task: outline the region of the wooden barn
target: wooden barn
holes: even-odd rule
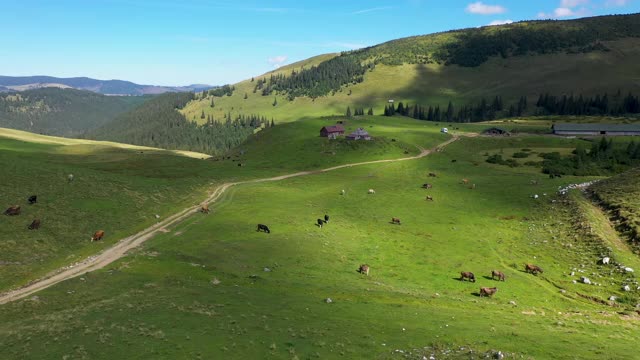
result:
[[[325,126],[321,128],[320,132],[320,136],[322,137],[326,137],[335,139],[338,136],[340,136],[344,135],[345,131],[344,127],[341,125],[334,125],[330,126]]]
[[[640,135],[640,125],[636,124],[566,124],[554,124],[552,127],[553,134],[560,135],[587,136],[597,136],[601,135],[610,136],[629,136]]]
[[[368,132],[366,131],[362,128],[358,128],[358,129],[345,137],[349,140],[370,140],[372,139]]]

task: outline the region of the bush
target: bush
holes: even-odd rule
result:
[[[525,152],[517,152],[512,155],[513,158],[526,158],[531,154],[529,154]]]

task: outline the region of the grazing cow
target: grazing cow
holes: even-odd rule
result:
[[[358,272],[359,272],[368,276],[369,274],[370,267],[368,265],[364,264],[363,264],[359,266]]]
[[[15,205],[10,207],[5,210],[4,215],[14,216],[15,215],[19,215],[21,211],[21,209],[19,205]]]
[[[531,264],[525,264],[525,270],[528,274],[529,273],[536,275],[538,273],[543,273],[543,271],[539,266]]]
[[[501,272],[496,270],[492,270],[492,274],[491,275],[493,280],[496,277],[498,277],[498,280],[501,281],[505,281],[505,277],[504,273]]]
[[[72,182],[74,180],[74,176],[73,174],[69,174],[67,178],[68,180],[68,182]]]
[[[430,177],[437,177],[436,173],[431,172],[427,175]]]
[[[391,219],[392,224],[396,224],[400,225],[401,223],[400,219],[398,218],[392,217],[392,221]]]
[[[466,279],[470,280],[468,281],[474,282],[476,281],[475,278],[474,274],[471,272],[461,272],[461,275],[460,280],[463,281]]]
[[[200,212],[205,213],[203,214],[208,214],[210,211],[208,207],[208,204],[205,204],[201,206]]]
[[[462,178],[462,183],[466,185],[467,183],[468,185],[469,180],[465,178],[463,180]]]
[[[41,222],[39,219],[34,219],[30,225],[28,227],[29,230],[39,229]]]
[[[324,217],[325,224],[326,223],[330,222],[329,221],[329,215],[325,214]]]
[[[451,162],[452,163],[454,163],[458,161],[456,159],[452,159]]]
[[[481,297],[485,296],[489,296],[490,297],[496,293],[498,289],[495,287],[491,288],[485,287],[481,287],[480,290],[480,295]]]
[[[268,226],[263,224],[258,224],[257,226],[257,230],[255,231],[262,231],[268,233],[270,233],[270,230]]]
[[[434,201],[433,197],[431,195],[427,195],[429,196],[426,196],[426,200],[429,201]]]
[[[368,192],[368,194],[375,194],[375,190],[373,189],[369,189]]]
[[[327,222],[325,220],[321,219],[317,219],[317,224],[321,229],[323,225],[324,224]]]
[[[91,239],[92,242],[101,240],[104,236],[105,232],[102,230],[100,230],[95,232]]]
[[[37,195],[33,195],[28,198],[28,200],[29,204],[33,204],[37,203]]]
[[[425,182],[422,186],[423,189],[430,189],[432,188],[432,184],[426,183]]]

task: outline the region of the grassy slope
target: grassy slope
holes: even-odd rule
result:
[[[628,358],[634,355],[638,318],[617,315],[614,310],[578,297],[581,292],[601,299],[618,293],[622,278],[595,264],[596,253],[577,238],[568,224],[573,216],[560,203],[550,204],[547,196],[535,201],[528,195],[554,192],[558,185],[583,180],[569,177],[550,180],[528,166],[513,169],[485,163],[483,153],[501,151],[511,153],[524,147],[534,150],[572,148],[577,140],[519,137],[465,139],[430,157],[415,161],[357,167],[280,182],[247,185],[231,189],[208,217],[196,216],[106,269],[65,282],[38,294],[37,298],[11,303],[1,309],[0,340],[7,358],[60,357],[122,358],[135,354],[141,358],[340,358],[404,358],[393,350],[421,349],[426,346],[450,347],[468,345],[479,350],[498,349],[535,358]],[[603,276],[603,287],[572,284],[568,271],[583,264],[585,271]],[[523,262],[535,262],[546,270],[537,278],[521,271]],[[492,299],[474,297],[480,286],[498,286],[500,290]],[[461,270],[474,271],[479,281],[475,284],[455,280]],[[507,283],[498,283],[486,278],[495,267],[507,274]],[[432,181],[434,202],[425,202],[421,182]],[[354,270],[363,262],[372,266],[370,278],[359,275]],[[313,222],[325,213],[331,214],[331,222],[321,230]],[[255,233],[255,222],[270,224],[272,234]],[[478,186],[472,191],[459,183],[464,176]],[[303,167],[307,156],[300,154],[290,160]],[[400,226],[388,224],[393,215],[404,221]],[[541,182],[537,187],[528,184],[533,177]],[[365,194],[368,187],[377,189],[374,196]],[[425,175],[433,171],[440,175],[434,179]],[[335,300],[331,305],[323,302],[328,296]]]
[[[0,245],[2,249],[0,272],[0,290],[19,285],[41,276],[53,269],[76,261],[96,252],[117,240],[144,228],[155,222],[155,214],[165,216],[204,199],[207,191],[217,182],[270,176],[364,160],[406,157],[405,148],[412,154],[418,153],[416,146],[431,147],[447,138],[434,127],[425,128],[425,123],[406,119],[391,119],[378,117],[359,120],[362,125],[366,124],[376,140],[368,143],[348,144],[343,141],[329,141],[318,136],[320,127],[328,120],[312,120],[284,125],[265,130],[252,138],[245,148],[245,154],[229,154],[233,159],[218,161],[203,161],[201,154],[186,154],[197,159],[176,156],[169,151],[112,143],[50,137],[7,129],[0,129],[0,165],[9,174],[0,185],[0,205],[2,209],[15,204],[21,205],[24,211],[19,217],[0,217]],[[104,243],[89,244],[88,240],[93,230],[106,229],[107,237]],[[25,228],[35,218],[41,218],[42,230],[30,232]],[[40,204],[28,206],[25,199],[32,194],[38,194]],[[289,146],[274,145],[281,138],[290,138]],[[75,174],[75,181],[70,184],[65,181],[68,173]],[[398,134],[392,133],[391,123],[404,130]],[[274,167],[267,164],[274,159],[281,159]],[[246,166],[238,168],[236,160],[242,161]],[[335,155],[326,154],[327,149],[333,151]],[[390,135],[399,140],[392,143]]]
[[[237,84],[233,97],[214,98],[215,108],[210,108],[210,99],[191,102],[183,111],[187,118],[199,121],[202,110],[220,120],[227,112],[244,114],[257,113],[274,119],[278,122],[297,120],[301,118],[331,114],[344,114],[347,106],[368,108],[373,107],[376,114],[380,114],[388,99],[404,102],[446,106],[449,100],[459,105],[473,102],[482,97],[502,96],[507,102],[515,100],[520,96],[527,95],[531,106],[542,91],[557,94],[592,94],[606,92],[613,94],[618,90],[639,92],[640,88],[637,83],[628,81],[635,76],[640,55],[640,39],[627,39],[605,43],[612,51],[581,54],[553,54],[493,59],[475,68],[429,64],[425,65],[377,66],[373,72],[368,72],[363,83],[346,87],[341,92],[312,100],[308,98],[298,98],[290,102],[283,95],[277,96],[278,106],[272,106],[274,96],[263,97],[260,92],[253,94],[254,83],[249,80]],[[246,92],[249,99],[243,99]]]

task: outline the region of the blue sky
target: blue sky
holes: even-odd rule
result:
[[[586,16],[640,12],[640,0],[488,0],[484,1],[386,0],[351,1],[341,0],[312,1],[302,0],[266,0],[262,1],[220,0],[93,0],[26,1],[0,0],[0,75],[48,75],[64,77],[85,76],[102,79],[123,79],[145,84],[180,85],[195,83],[221,84],[234,82],[264,73],[278,66],[324,53],[337,52],[375,44],[402,37],[503,22],[545,18],[567,19]]]

